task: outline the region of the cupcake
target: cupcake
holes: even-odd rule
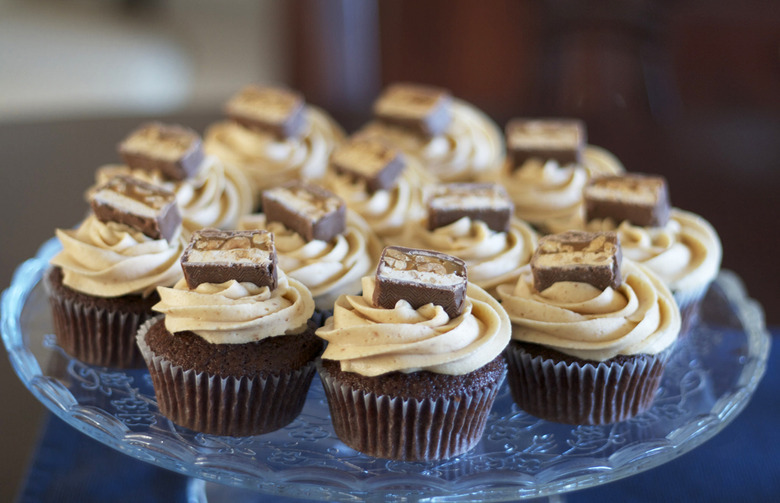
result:
[[[423,201],[423,187],[435,181],[422,170],[416,160],[405,155],[379,138],[356,135],[334,150],[326,176],[321,184],[343,199],[347,206],[363,218],[374,232],[386,243],[393,243],[408,224],[425,216],[425,209]]]
[[[469,103],[453,97],[447,90],[429,86],[404,83],[396,83],[384,90],[374,103],[374,120],[362,128],[359,133],[381,138],[400,149],[408,156],[416,159],[435,180],[447,182],[470,182],[492,176],[499,171],[504,159],[503,138],[499,127],[485,114]]]
[[[182,276],[178,262],[186,244],[182,236],[181,220],[174,194],[164,189],[133,178],[120,176],[112,179],[93,192],[91,199],[92,211],[77,228],[55,231],[64,249],[51,259],[52,266],[46,275],[45,281],[52,310],[54,329],[59,344],[69,355],[91,365],[119,368],[132,368],[144,365],[135,343],[135,333],[144,321],[154,315],[151,308],[159,299],[156,286],[171,286]]]
[[[465,263],[457,258],[431,251],[388,246],[384,251],[375,275],[364,277],[362,296],[341,296],[336,303],[333,316],[316,333],[328,342],[318,368],[328,402],[335,433],[346,445],[370,456],[404,461],[427,461],[445,459],[468,451],[480,440],[489,413],[507,369],[501,354],[510,338],[510,322],[497,300],[475,285],[468,284]]]
[[[238,167],[249,178],[256,202],[264,189],[274,187],[295,179],[318,179],[324,176],[330,153],[345,138],[342,129],[325,111],[304,102],[302,95],[287,89],[274,87],[246,86],[228,101],[226,108],[227,120],[215,124],[208,128],[205,135],[205,152],[215,155],[228,164]]]
[[[530,264],[526,266],[517,282],[498,286],[498,295],[512,322],[512,340],[505,353],[509,368],[508,379],[513,398],[520,407],[532,415],[554,422],[591,425],[606,424],[622,421],[641,413],[650,407],[680,330],[680,313],[670,291],[656,275],[642,265],[621,257],[619,240],[615,232],[595,233],[572,231],[542,238]]]
[[[347,209],[342,199],[327,190],[312,184],[299,181],[294,181],[275,188],[266,190],[263,194],[263,213],[246,216],[240,222],[240,229],[265,229],[273,233],[280,267],[290,277],[304,284],[313,295],[317,312],[330,314],[338,296],[343,293],[356,294],[361,292],[361,278],[374,268],[382,249],[378,238],[358,215]]]
[[[552,233],[581,228],[582,217],[582,189],[592,176],[623,173],[624,169],[618,160],[606,150],[587,144],[585,124],[581,121],[572,119],[513,119],[506,126],[507,162],[495,180],[505,186],[515,204],[515,212],[517,217],[533,225],[542,233]]]
[[[238,169],[224,164],[214,156],[205,155],[202,148],[200,136],[192,130],[178,126],[155,123],[150,123],[142,126],[130,134],[118,147],[125,165],[108,165],[99,169],[96,174],[98,186],[115,175],[129,175],[165,188],[175,193],[178,206],[182,216],[185,236],[189,236],[193,231],[206,227],[235,228],[240,216],[250,213],[253,208],[252,195],[245,177]]]
[[[624,255],[634,261],[642,264],[654,272],[670,289],[683,313],[683,334],[694,320],[701,300],[719,271],[722,254],[722,247],[717,233],[706,220],[695,214],[671,207],[666,180],[661,176],[637,174],[628,174],[620,176],[607,176],[595,178],[584,187],[584,197],[586,209],[586,231],[615,231],[619,235]]]
[[[427,218],[407,226],[405,232],[397,241],[405,246],[434,250],[455,256],[465,261],[468,269],[469,282],[493,293],[495,286],[517,279],[521,266],[528,264],[537,245],[537,234],[531,227],[513,216],[513,204],[503,187],[497,184],[456,183],[434,185],[426,188]]]
[[[160,412],[178,425],[200,432],[217,435],[246,436],[270,432],[289,424],[301,412],[314,371],[314,361],[321,351],[322,343],[315,335],[309,320],[314,310],[314,303],[307,287],[285,275],[277,266],[272,234],[265,231],[224,231],[205,229],[195,233],[180,260],[184,276],[173,288],[159,288],[160,302],[153,307],[164,316],[150,320],[138,331],[137,342],[149,369]]]

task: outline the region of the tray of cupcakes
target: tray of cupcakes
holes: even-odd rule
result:
[[[62,230],[19,268],[2,301],[2,337],[18,375],[40,401],[77,429],[134,457],[193,477],[259,491],[318,499],[426,499],[498,501],[555,494],[624,477],[677,457],[715,435],[745,406],[765,370],[769,341],[760,309],[733,274],[720,270],[720,242],[705,219],[671,206],[663,177],[628,173],[609,152],[586,143],[584,123],[575,120],[517,119],[507,124],[506,139],[486,115],[442,89],[398,83],[378,97],[372,121],[350,137],[323,111],[288,89],[248,86],[227,103],[228,119],[209,128],[204,139],[185,127],[155,123],[142,126],[119,145],[124,164],[101,167],[87,195],[92,212],[76,227]]]

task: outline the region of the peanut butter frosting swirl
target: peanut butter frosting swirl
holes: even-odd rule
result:
[[[453,99],[451,107],[452,121],[449,128],[444,134],[429,138],[416,134],[405,129],[389,125],[376,121],[365,126],[360,133],[379,136],[409,156],[416,157],[422,166],[438,180],[448,182],[465,182],[478,180],[498,171],[503,163],[505,153],[502,133],[495,123],[486,115],[473,106],[461,100]]]
[[[170,243],[164,239],[153,239],[125,225],[112,222],[101,222],[91,213],[76,229],[55,231],[64,249],[51,259],[51,264],[60,267],[63,273],[63,283],[68,287],[79,292],[96,297],[118,297],[126,295],[141,295],[145,297],[154,292],[156,286],[172,286],[182,275],[179,260],[187,243],[180,232]]]
[[[604,361],[619,355],[656,354],[671,346],[676,341],[681,325],[680,311],[669,290],[657,276],[640,264],[624,259],[622,263],[623,284],[616,289],[610,287],[600,290],[586,283],[570,282],[558,282],[541,292],[535,291],[530,266],[525,266],[517,283],[498,285],[498,295],[513,324],[513,339],[543,345],[572,356],[593,361]]]
[[[415,310],[403,299],[392,309],[375,308],[372,301],[375,282],[374,277],[363,277],[363,296],[341,295],[334,306],[334,316],[328,319],[323,327],[317,330],[317,335],[329,342],[322,358],[340,361],[341,370],[368,376],[375,376],[395,371],[410,373],[424,370],[449,375],[463,375],[484,366],[498,356],[509,342],[511,329],[509,319],[497,301],[476,285],[469,284],[462,314],[452,320],[440,305],[428,304]]]
[[[588,145],[585,150],[583,164],[560,166],[556,160],[550,160],[545,162],[535,158],[530,159],[510,173],[507,166],[497,180],[505,186],[515,205],[515,215],[522,220],[530,223],[544,232],[562,232],[570,229],[581,228],[584,216],[582,191],[589,178],[596,175],[617,174],[623,172],[624,168],[616,158],[604,149]]]
[[[587,230],[616,230],[619,236],[624,256],[641,263],[658,275],[673,292],[699,290],[709,284],[716,276],[720,267],[722,252],[721,242],[716,232],[709,222],[695,214],[675,208],[670,211],[670,219],[664,227],[638,227],[625,220],[618,225],[611,219],[596,219],[587,224]]]
[[[302,283],[311,291],[318,309],[331,309],[338,296],[343,293],[359,293],[361,288],[361,278],[375,267],[382,248],[378,238],[363,220],[353,212],[348,211],[346,230],[329,241],[315,240],[307,242],[296,232],[289,229],[279,222],[267,222],[264,214],[251,215],[243,218],[238,226],[242,229],[264,229],[273,232],[279,266],[290,277]]]
[[[187,234],[205,227],[213,227],[225,229],[235,228],[240,217],[251,212],[253,207],[253,197],[246,178],[241,171],[234,167],[224,164],[214,156],[207,156],[198,171],[193,177],[178,181],[167,180],[158,171],[136,170],[120,165],[109,165],[98,169],[96,177],[97,187],[117,175],[128,175],[155,184],[175,193],[178,206],[182,215],[183,227]]]
[[[304,285],[278,271],[277,288],[259,287],[251,283],[232,280],[222,283],[203,283],[191,291],[183,278],[171,288],[158,288],[161,300],[152,308],[165,315],[164,322],[168,331],[172,333],[190,331],[212,344],[242,344],[258,341],[270,337],[302,333],[307,327],[307,322],[314,312],[314,302],[310,293]]]
[[[265,189],[277,186],[294,179],[320,179],[325,175],[331,151],[344,140],[345,135],[342,129],[328,114],[316,107],[307,104],[305,110],[306,124],[304,132],[300,136],[282,139],[271,133],[250,129],[232,121],[224,121],[213,125],[205,133],[204,148],[206,152],[217,156],[227,163],[236,166],[244,172],[251,184],[255,197],[259,200],[260,193]]]
[[[364,219],[372,230],[383,240],[391,240],[402,233],[407,223],[424,217],[426,213],[424,202],[423,187],[434,182],[433,178],[423,172],[418,163],[413,159],[407,159],[407,164],[393,188],[388,190],[378,190],[372,193],[367,190],[364,182],[354,180],[349,175],[336,173],[333,169],[329,169],[325,178],[322,182],[324,186],[342,198],[348,207]]]
[[[430,249],[458,257],[466,262],[469,281],[489,291],[497,285],[517,278],[521,267],[529,263],[537,244],[538,237],[535,231],[525,223],[513,218],[508,232],[498,232],[491,229],[483,222],[464,217],[448,225],[429,231],[425,221],[420,221],[415,225],[407,225],[407,231],[399,241],[402,245],[414,248]]]

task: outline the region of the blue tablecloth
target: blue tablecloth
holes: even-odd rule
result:
[[[730,425],[708,442],[671,462],[642,473],[608,484],[567,494],[565,500],[572,502],[693,501],[778,501],[780,497],[780,430],[774,421],[780,421],[780,339],[780,328],[773,331],[774,352],[770,355],[768,369],[754,396],[746,408]],[[25,484],[19,496],[21,503],[56,502],[173,503],[186,501],[186,477],[137,460],[103,445],[71,427],[55,416],[50,416],[47,420]],[[287,503],[304,501],[258,494],[257,501]]]

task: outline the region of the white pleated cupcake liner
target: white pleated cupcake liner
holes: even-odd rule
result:
[[[54,286],[49,285],[48,274],[45,281],[52,313],[52,319],[58,344],[67,354],[87,364],[104,367],[130,369],[143,367],[144,361],[136,345],[135,336],[139,327],[154,314],[151,309],[147,312],[137,313],[129,311],[102,309],[92,305],[88,305],[76,298],[67,298],[57,293]]]
[[[147,322],[138,330],[137,343],[148,366],[160,412],[176,424],[199,432],[224,436],[251,436],[275,431],[291,423],[301,413],[315,370],[314,360],[304,366],[279,375],[261,376],[232,376],[224,377],[181,367],[162,356],[154,354],[145,341],[146,332],[163,317],[158,317]]]
[[[664,368],[672,353],[671,347],[656,355],[637,355],[634,360],[622,363],[614,362],[602,362],[568,363],[531,355],[522,348],[510,343],[504,353],[509,367],[508,380],[513,398],[518,405],[529,414],[551,421],[571,424],[594,425],[611,424],[629,419],[650,408],[661,380]]]
[[[488,416],[504,378],[505,373],[494,383],[471,394],[464,394],[443,398],[419,400],[415,399],[406,399],[357,390],[339,383],[319,362],[317,367],[327,399],[335,434],[348,446],[360,452],[379,458],[407,461],[427,461],[447,459],[469,451],[479,442],[483,434]]]

